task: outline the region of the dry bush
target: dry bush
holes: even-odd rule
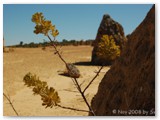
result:
[[[98,57],[104,61],[108,61],[108,63],[110,63],[116,59],[120,54],[120,48],[117,44],[116,46],[114,39],[112,35],[108,36],[110,35],[103,35],[102,39],[98,44],[98,48],[96,54]]]

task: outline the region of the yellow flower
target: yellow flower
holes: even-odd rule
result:
[[[58,35],[59,35],[59,34],[58,30],[54,30],[56,31],[52,31],[52,36],[55,37]]]
[[[51,29],[52,25],[51,21],[49,21],[45,20],[47,21],[43,20],[42,23],[43,28],[42,33],[42,34],[47,35],[48,35],[48,33]]]
[[[37,13],[39,12],[35,13],[32,17],[32,22],[33,22],[37,24],[41,24],[41,22],[44,18],[42,13]]]
[[[53,25],[49,28],[53,31],[55,30],[55,25]]]
[[[34,22],[36,24],[34,32],[36,34],[43,34],[47,36],[49,32],[50,33],[51,33],[52,36],[55,37],[59,34],[58,30],[55,29],[55,25],[52,25],[51,21],[47,20],[45,20],[43,14],[41,13],[37,13],[39,12],[35,13],[32,17],[32,22]]]
[[[43,33],[43,26],[41,25],[36,25],[35,28],[34,33],[36,34]]]

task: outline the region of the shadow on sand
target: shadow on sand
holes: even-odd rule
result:
[[[91,63],[93,62],[87,61],[82,61],[73,63],[74,65],[81,66],[101,66],[103,65],[95,64]],[[107,66],[107,65],[106,64],[106,66]]]
[[[68,73],[60,73],[57,75],[65,76],[66,77],[70,77]]]
[[[83,66],[96,66],[89,61],[79,61],[81,62],[77,62],[73,63],[74,65]]]

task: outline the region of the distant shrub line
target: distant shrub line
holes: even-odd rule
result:
[[[92,46],[93,45],[93,41],[95,41],[91,39],[87,40],[82,40],[78,41],[74,40],[68,40],[64,39],[60,42],[55,42],[56,45],[61,46],[67,46],[71,45],[75,46],[84,45],[88,45]],[[51,43],[50,42],[36,43],[32,42],[27,44],[28,43],[24,43],[24,45],[22,41],[17,45],[9,46],[7,47],[18,47],[29,48],[33,48],[44,47],[51,46]]]

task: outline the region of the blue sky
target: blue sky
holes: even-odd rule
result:
[[[21,40],[25,43],[36,42],[34,43],[43,42],[43,39],[47,40],[47,38],[42,35],[37,35],[33,33],[34,27],[35,25],[31,20],[32,15],[37,12],[42,12],[47,20],[51,20],[52,22],[60,32],[59,36],[56,38],[60,41],[64,39],[70,40],[73,39],[78,40],[85,39],[83,40],[90,39],[95,39],[97,32],[99,26],[101,21],[104,14],[109,14],[114,20],[118,22],[123,26],[125,34],[126,35],[132,32],[142,21],[152,6],[152,4],[96,4],[43,4],[4,4],[3,7],[3,32],[5,40],[5,45],[12,45],[19,44]]]

